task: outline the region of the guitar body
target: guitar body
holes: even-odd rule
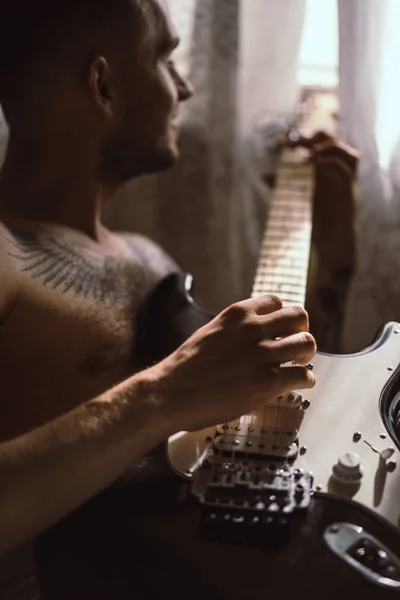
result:
[[[172,597],[178,600],[217,600],[228,598],[235,600],[264,600],[269,597],[287,600],[306,597],[311,600],[334,600],[350,591],[365,600],[394,600],[399,597],[398,592],[380,588],[368,581],[338,558],[328,549],[323,538],[324,531],[331,523],[349,521],[363,527],[391,548],[399,548],[398,537],[392,528],[378,521],[356,506],[338,499],[315,497],[305,519],[293,522],[289,539],[280,539],[278,535],[272,536],[270,547],[261,548],[205,541],[200,534],[200,509],[198,505],[172,499],[173,483],[161,477],[157,484],[149,487],[147,499],[138,499],[137,488],[126,483],[118,495],[116,490],[96,499],[50,531],[38,541],[36,552],[38,578],[45,600],[155,600]],[[179,493],[179,483],[176,479],[174,492]]]
[[[268,597],[286,599],[306,597],[310,600],[337,600],[338,595],[351,591],[364,600],[399,598],[399,590],[378,586],[330,549],[325,538],[335,524],[348,523],[362,528],[391,553],[400,553],[400,534],[397,526],[400,513],[400,454],[394,442],[380,437],[385,431],[379,406],[388,414],[387,428],[395,427],[395,414],[389,410],[397,391],[397,369],[400,356],[400,337],[394,324],[386,327],[373,346],[358,355],[348,357],[318,356],[314,362],[319,384],[306,396],[310,402],[300,428],[300,444],[308,447],[305,453],[298,456],[299,467],[313,470],[315,483],[323,488],[315,492],[306,511],[294,515],[287,526],[267,526],[247,544],[239,534],[228,540],[223,534],[215,539],[202,535],[202,507],[190,490],[190,481],[175,474],[190,464],[194,435],[202,444],[208,435],[186,434],[169,444],[169,460],[165,446],[160,447],[107,490],[40,537],[35,544],[38,580],[46,600],[137,600],[169,597],[196,600],[229,598],[233,600],[263,600]],[[146,306],[139,349],[146,365],[160,360],[185,340],[194,330],[208,322],[212,316],[197,308],[190,294],[191,278],[172,276],[162,282]],[[364,468],[364,475],[359,486],[339,487],[332,480],[332,468],[340,455],[347,452],[358,452]],[[363,439],[377,449],[393,445],[391,460],[398,463],[392,472],[386,471],[379,456]],[[360,431],[362,438],[354,442],[353,433]]]

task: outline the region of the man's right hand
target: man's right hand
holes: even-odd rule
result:
[[[171,430],[196,430],[230,420],[251,412],[289,391],[314,387],[316,379],[314,374],[305,368],[316,352],[316,342],[308,330],[308,316],[305,310],[298,306],[282,308],[282,302],[276,296],[265,296],[237,303],[226,309],[208,324],[200,329],[170,356],[152,368],[156,379],[155,394],[162,403]],[[281,366],[294,360],[298,365]]]

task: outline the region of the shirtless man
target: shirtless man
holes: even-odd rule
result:
[[[179,103],[193,95],[190,85],[177,73],[170,56],[178,41],[163,0],[25,0],[7,5],[0,24],[1,67],[0,96],[10,129],[9,147],[0,182],[0,383],[0,553],[4,555],[28,541],[111,483],[126,467],[176,431],[197,429],[242,415],[291,389],[313,387],[315,376],[302,365],[281,369],[280,364],[292,359],[305,366],[315,353],[315,341],[308,331],[308,317],[302,308],[284,308],[276,297],[247,300],[229,307],[160,364],[136,373],[137,359],[132,353],[138,308],[159,280],[178,268],[158,247],[142,236],[110,233],[100,222],[101,209],[130,178],[171,166],[178,157],[176,117]]]

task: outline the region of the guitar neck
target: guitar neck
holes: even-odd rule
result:
[[[306,294],[308,269],[311,243],[312,219],[313,165],[307,160],[308,152],[301,148],[282,151],[282,161],[278,173],[277,184],[273,191],[268,220],[263,238],[252,296],[256,297],[268,294],[274,294],[280,297],[285,305],[298,304],[304,306]]]

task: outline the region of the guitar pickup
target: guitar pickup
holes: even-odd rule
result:
[[[286,434],[275,436],[273,433],[269,436],[258,437],[223,435],[216,436],[213,443],[215,451],[223,453],[234,453],[243,454],[265,458],[295,459],[298,453],[298,446],[293,440],[297,438],[297,432],[292,431],[290,437]],[[284,437],[284,445],[277,439]]]

